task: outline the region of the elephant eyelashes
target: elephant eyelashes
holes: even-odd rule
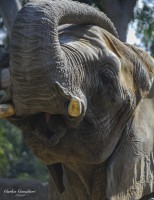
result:
[[[107,76],[109,75],[103,74],[101,75],[101,79],[104,85],[111,84],[112,80]]]
[[[101,81],[105,87],[107,86],[111,89],[115,91],[117,91],[117,87],[118,87],[116,75],[114,71],[109,68],[107,68],[103,69],[100,73],[100,77]]]

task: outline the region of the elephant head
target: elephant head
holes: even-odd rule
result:
[[[152,119],[152,112],[154,108],[152,106],[152,88],[154,72],[154,61],[148,54],[137,48],[123,43],[119,41],[116,31],[113,25],[106,15],[95,9],[86,5],[66,0],[56,1],[42,0],[31,1],[20,10],[15,21],[12,32],[10,65],[11,83],[7,94],[2,100],[3,103],[9,102],[13,104],[16,114],[8,119],[17,126],[22,129],[25,138],[28,144],[38,158],[49,167],[59,191],[63,191],[63,185],[67,189],[61,198],[64,199],[75,199],[75,196],[67,197],[68,188],[72,188],[76,181],[84,186],[83,192],[75,193],[77,199],[89,199],[91,194],[91,199],[103,199],[103,195],[97,198],[93,187],[104,173],[102,169],[105,165],[105,174],[107,174],[104,179],[107,183],[104,189],[104,194],[110,199],[130,199],[126,197],[139,198],[144,194],[152,192],[152,188],[153,169],[148,162],[152,160],[153,154],[153,141],[152,131],[153,125],[148,120]],[[143,184],[144,177],[140,178],[145,172],[147,168],[148,184]],[[127,171],[132,173],[126,180],[120,179],[127,175]],[[148,122],[148,128],[142,127],[144,121]],[[149,115],[142,113],[149,109]],[[146,167],[142,163],[147,158]],[[140,165],[140,172],[136,172]],[[57,199],[53,195],[51,199]]]

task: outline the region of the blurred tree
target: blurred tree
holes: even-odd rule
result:
[[[137,0],[99,0],[78,0],[78,1],[92,5],[92,4],[99,8],[102,11],[109,17],[114,24],[116,28],[119,35],[120,40],[122,41],[126,41],[127,30],[129,22],[133,19],[134,12],[134,8],[136,4]]]
[[[10,160],[11,155],[13,150],[13,146],[8,140],[5,135],[4,129],[1,126],[0,131],[0,176],[6,176],[8,171],[8,164]]]
[[[20,130],[15,127],[5,120],[0,120],[0,176],[2,177],[15,178],[36,178],[43,181],[46,181],[48,177],[47,170],[47,168],[40,163],[33,155],[31,151],[27,146],[24,141]]]
[[[126,38],[128,26],[129,22],[133,19],[134,13],[134,8],[136,4],[137,0],[101,0],[95,0],[98,6],[98,3],[101,7],[103,11],[104,11],[114,24],[118,32],[120,40],[124,42],[126,41]]]
[[[12,165],[15,162],[19,155],[20,149],[21,143],[20,145],[21,138],[21,134],[18,134],[19,130],[12,126],[7,122],[5,120],[1,120],[0,123],[0,176],[9,176]]]
[[[154,20],[154,0],[144,0],[142,1],[143,5],[140,9],[138,6],[135,10],[135,17],[134,21],[136,28],[136,34],[141,40],[142,45],[145,47],[146,51],[150,52],[153,57],[154,55]]]
[[[10,37],[11,33],[11,29],[14,22],[15,18],[17,14],[17,13],[21,7],[21,2],[20,4],[19,0],[1,0],[0,3],[0,13],[4,21],[5,26],[6,26],[9,37]]]

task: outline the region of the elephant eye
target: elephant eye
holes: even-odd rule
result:
[[[100,76],[101,81],[105,87],[106,86],[107,86],[114,90],[118,90],[116,89],[117,87],[117,76],[115,72],[111,68],[107,67],[105,67],[102,71],[101,69]]]
[[[103,69],[100,73],[100,76],[103,83],[107,84],[112,82],[112,80],[115,76],[115,75],[111,69],[107,68]]]

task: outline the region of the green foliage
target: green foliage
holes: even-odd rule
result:
[[[8,170],[8,165],[7,165],[10,161],[12,157],[11,154],[12,156],[13,150],[13,146],[8,140],[5,136],[4,130],[2,127],[0,130],[0,176],[6,175]]]
[[[48,178],[47,168],[36,159],[31,151],[27,146],[23,140],[23,138],[20,130],[15,127],[8,122],[4,120],[1,120],[0,123],[0,176],[4,177],[13,178],[20,178],[24,179],[33,178],[38,179],[42,181],[46,181]]]
[[[18,148],[15,149],[14,146],[16,146],[18,147],[19,137],[14,137],[14,132],[13,127],[10,126],[9,130],[8,128],[8,122],[1,120],[0,123],[0,156],[0,175],[3,176],[7,176],[9,173],[10,168],[12,164],[13,160],[15,160],[18,153]],[[8,134],[11,132],[13,134]]]
[[[29,0],[20,0],[21,5],[24,6],[28,1]]]
[[[137,37],[141,38],[141,41],[144,46],[147,49],[145,50],[151,52],[152,55],[154,55],[154,21],[154,0],[150,0],[146,1],[144,0],[142,1],[143,5],[142,8],[136,8],[135,13],[135,20],[134,20],[136,23],[136,33]]]

